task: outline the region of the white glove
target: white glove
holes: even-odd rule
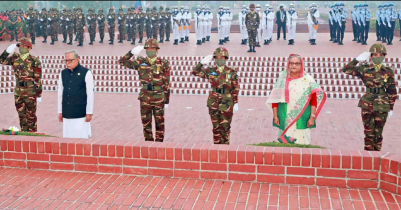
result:
[[[132,19],[133,19],[133,17],[129,17]]]
[[[42,17],[40,20],[41,21],[43,21]]]
[[[51,21],[51,18],[48,18],[49,21]]]
[[[101,20],[100,16],[99,18],[98,16],[98,20]]]
[[[238,109],[238,103],[234,105],[233,110],[234,113],[238,111],[239,107]]]
[[[121,17],[118,17],[119,20],[121,20]]]
[[[354,24],[357,24],[356,20],[355,22],[354,20]]]
[[[201,64],[205,65],[209,64],[212,60],[213,59],[213,55],[208,55],[202,59]]]
[[[88,15],[87,19],[91,20],[91,19]]]
[[[153,28],[152,24],[151,27],[152,28]]]
[[[391,25],[390,23],[388,27],[391,27]]]
[[[83,29],[85,29],[85,26],[83,26]]]
[[[387,26],[385,25],[387,24],[383,23],[384,26]]]
[[[155,18],[153,17],[150,19],[155,20]]]
[[[28,15],[27,19],[30,20],[29,16]]]
[[[111,19],[111,16],[108,16],[109,19]]]
[[[68,21],[69,21],[69,18],[65,19]]]
[[[51,27],[49,26],[51,25],[47,25],[47,28]]]
[[[130,23],[130,27],[133,27],[132,23],[131,25]]]
[[[42,100],[41,97],[38,97],[36,100],[38,105]]]
[[[132,54],[137,55],[144,49],[144,46],[140,45],[141,46],[138,46],[132,49],[131,52]]]
[[[63,17],[60,17],[61,20],[63,20]]]
[[[388,115],[387,119],[389,119],[393,116],[393,112],[392,109],[389,113],[388,111]]]
[[[363,53],[359,55],[356,59],[356,60],[360,62],[367,61],[369,58],[371,54],[370,52],[363,52]]]
[[[68,26],[66,26],[66,29],[68,29]]]
[[[340,27],[343,27],[341,26],[343,25],[339,24]]]
[[[17,47],[17,45],[15,44],[11,44],[6,50],[6,52],[10,54],[14,52]]]
[[[148,19],[147,15],[145,18],[146,19]]]
[[[128,27],[128,24],[125,25]]]
[[[110,28],[110,25],[108,25],[108,28]]]
[[[42,28],[42,26],[39,27]]]
[[[168,109],[168,106],[170,105],[166,104],[165,104],[164,108],[167,109]]]
[[[165,17],[168,18],[168,16]]]
[[[162,17],[163,16],[159,16],[160,20]]]

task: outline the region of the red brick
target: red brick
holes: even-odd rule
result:
[[[229,150],[228,153],[228,163],[236,163],[237,160],[236,159],[237,155],[236,157],[236,151],[234,150]]]
[[[173,169],[174,165],[174,162],[173,161],[169,161],[153,160],[149,160],[148,163],[148,167],[166,168],[168,168]]]
[[[211,172],[202,172],[201,170],[200,178],[203,179],[211,179],[226,180],[227,178],[227,173],[223,173]]]
[[[174,170],[174,177],[187,178],[198,178],[200,177],[200,173],[199,171],[187,170]]]
[[[124,158],[123,161],[123,165],[132,166],[138,166],[147,167],[148,165],[147,161],[149,160],[143,159],[130,159]]]
[[[321,157],[322,159],[321,151],[322,150],[318,149],[313,148],[312,150],[311,148],[312,154],[312,167],[321,167]]]
[[[222,171],[227,171],[227,164],[210,163],[201,163],[201,170],[205,170]]]
[[[76,155],[83,155],[84,153],[84,148],[83,144],[79,143],[76,143],[76,152],[75,150]]]
[[[329,150],[321,150],[321,156],[322,154],[321,158],[322,164],[321,162],[322,166],[320,167],[325,168],[330,168],[331,164],[331,156]]]
[[[148,175],[148,169],[146,168],[139,168],[127,167],[123,167],[123,174],[127,174],[140,175]]]
[[[174,160],[174,148],[166,148],[166,154],[165,152],[166,156],[166,159],[169,160]]]
[[[257,173],[261,173],[278,174],[285,174],[285,167],[283,166],[272,166],[258,165],[257,168],[258,166],[257,171]]]
[[[192,161],[200,161],[200,148],[195,148],[197,149],[193,148],[192,151]]]
[[[149,168],[148,171],[148,175],[155,176],[165,176],[169,177],[173,176],[173,170],[171,169],[155,169]]]
[[[264,164],[271,165],[273,164],[273,148],[271,147],[265,147],[264,156]]]
[[[361,171],[353,170],[349,170],[348,173],[348,178],[364,179],[368,179],[377,180],[378,178],[378,172],[376,171]]]
[[[240,150],[237,150],[237,158],[236,156],[237,160],[237,163],[245,163],[245,155],[246,151],[242,150],[238,149]]]
[[[75,155],[76,152],[75,149],[76,148],[75,143],[69,143],[67,144],[68,150],[68,155]],[[39,147],[39,142],[38,145]]]
[[[327,169],[317,169],[317,176],[330,177],[334,177],[345,178],[346,176],[346,170]]]
[[[14,148],[15,146],[14,151],[17,152],[22,152],[22,142],[20,141],[15,141],[14,144]]]
[[[53,154],[60,154],[60,147],[58,142],[53,142],[52,144],[52,148]],[[23,142],[24,150],[25,148],[25,144],[24,143],[26,142]]]
[[[288,176],[286,178],[286,182],[284,183],[289,184],[293,184],[310,185],[314,185],[315,183],[315,178],[302,177],[298,177]]]
[[[219,151],[218,149],[220,145],[212,145],[212,146],[209,151],[209,158],[210,162],[215,163],[219,162],[218,161],[218,151]]]
[[[45,153],[44,142],[37,142],[37,152],[40,153]]]
[[[381,181],[380,184],[379,188],[382,190],[383,190],[396,194],[397,192],[397,186],[393,184]]]
[[[390,160],[386,158],[383,158],[381,164],[381,172],[388,173],[389,171],[390,164]]]
[[[302,149],[302,163],[301,165],[305,167],[310,167],[311,165],[311,158],[312,160],[311,150],[309,149]]]
[[[158,154],[157,147],[153,145],[154,146],[150,146],[149,149],[149,158],[152,159],[157,159]]]
[[[319,186],[323,186],[336,187],[345,188],[346,186],[346,180],[344,179],[336,179],[320,178],[316,178],[316,185]]]
[[[315,174],[315,168],[310,168],[294,167],[287,167],[287,174],[298,175],[314,176]]]
[[[49,155],[47,154],[38,154],[28,153],[27,156],[27,160],[31,160],[44,161],[49,161]]]
[[[399,167],[400,163],[399,161],[391,160],[390,165],[390,173],[397,175],[400,175],[399,171]]]
[[[30,147],[29,151],[33,153],[37,153],[37,149],[36,142],[29,142],[29,147]]]
[[[50,161],[53,162],[67,162],[72,163],[73,161],[73,156],[63,155],[50,155]]]
[[[119,174],[122,173],[122,167],[120,166],[107,166],[99,165],[98,168],[99,172],[104,173],[111,173],[115,174],[115,173]]]
[[[241,174],[233,173],[229,173],[228,176],[228,180],[245,181],[255,181],[256,179],[256,175],[254,174]]]
[[[128,158],[132,158],[132,146],[124,146],[125,154],[124,153],[125,156],[124,157]]]
[[[391,174],[384,173],[380,173],[380,179],[381,181],[385,181],[390,183],[397,184],[397,176],[395,176]]]
[[[92,156],[100,156],[101,154],[101,152],[102,152],[106,153],[102,156],[107,156],[107,148],[106,148],[101,151],[101,150],[100,145],[96,144],[91,144],[93,145],[89,145],[89,149],[90,147],[89,151],[91,152]]]
[[[292,148],[292,166],[300,166],[301,164],[301,149],[299,148]]]
[[[100,148],[100,156],[104,156],[108,156],[108,146],[106,145],[92,145],[93,151],[98,150],[93,148],[99,146]],[[92,156],[99,156],[99,155],[92,154],[94,155]]]
[[[364,156],[362,157],[363,165],[363,169],[366,170],[372,170],[372,167],[373,161],[372,157],[368,157]]]
[[[282,153],[282,148],[278,147],[274,147],[273,160],[273,165],[277,165],[282,166],[283,164],[282,159],[283,151]]]
[[[248,172],[255,173],[256,171],[256,165],[252,165],[236,164],[229,164],[229,171],[231,172],[235,171],[236,172]]]
[[[8,142],[7,140],[7,147],[8,149],[6,150],[11,151],[15,151],[14,145],[14,141],[9,140]]]
[[[248,164],[254,164],[255,162],[255,151],[253,150],[257,149],[253,147],[249,147],[248,145],[247,150],[245,154],[246,160],[247,165]]]
[[[350,188],[377,188],[378,186],[377,181],[369,180],[348,180],[347,183],[347,187]]]
[[[75,164],[75,171],[79,171],[92,172],[98,172],[98,165],[94,165],[82,164]]]
[[[7,140],[0,140],[0,150],[3,151],[7,151],[8,147],[7,149],[8,144],[7,146]]]
[[[351,167],[351,156],[349,152],[349,151],[344,150],[340,150],[342,157],[341,155],[342,159],[342,169],[350,169]]]
[[[282,159],[283,157],[283,165],[286,166],[291,166],[292,162],[291,160],[292,158],[291,148],[283,148],[283,152],[282,157],[283,155]]]
[[[110,158],[100,157],[98,158],[99,164],[112,165],[122,165],[122,159],[120,158]]]
[[[24,153],[8,152],[4,152],[4,159],[11,159],[22,160],[26,160],[26,154]]]
[[[331,151],[331,168],[341,168],[341,160],[342,158],[340,152],[338,150],[335,150]]]
[[[48,153],[52,153],[52,151],[53,147],[51,142],[45,142],[45,152]]]
[[[124,147],[120,145],[117,145],[116,148],[116,157],[124,157]]]
[[[174,159],[177,160],[183,160],[183,153],[182,155],[183,149],[181,147],[177,147],[173,149],[174,153]]]
[[[179,169],[184,169],[199,170],[200,168],[200,163],[198,162],[186,162],[176,161],[175,164],[174,168]]]
[[[60,154],[65,155],[69,154],[68,153],[68,150],[67,143],[60,143]]]
[[[201,159],[202,162],[209,162],[209,147],[211,146],[204,144],[206,145],[203,145],[200,151]]]
[[[229,151],[225,150],[220,149],[218,152],[219,156],[218,157],[218,162],[221,163],[227,163],[228,161],[228,152]]]
[[[258,174],[257,177],[257,181],[259,182],[276,183],[285,183],[285,176],[266,175],[262,175]]]
[[[27,168],[30,169],[49,169],[49,163],[47,162],[41,162],[31,161],[27,161]]]
[[[116,157],[116,145],[108,145],[107,147],[108,153],[108,157]]]
[[[74,161],[75,163],[90,164],[98,164],[98,158],[96,157],[86,157],[84,156],[80,157],[76,156],[74,157]]]
[[[264,156],[263,158],[264,152],[264,148],[266,147],[257,147],[255,153],[255,164],[263,164],[264,162]]]
[[[183,159],[187,161],[191,161],[192,157],[191,150],[191,148],[183,148]]]
[[[353,154],[352,152],[352,169],[361,169],[362,167],[362,158],[360,154],[359,153],[358,155],[356,150]]]
[[[53,170],[74,170],[74,165],[72,164],[56,163],[50,163],[50,169]]]
[[[10,160],[4,160],[4,166],[9,167],[15,167],[26,168],[26,161]]]

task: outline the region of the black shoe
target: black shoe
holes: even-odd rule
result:
[[[248,39],[245,39],[245,44],[249,43],[248,42]]]
[[[343,45],[342,41],[341,41],[337,44],[339,45]]]
[[[187,35],[185,38],[185,41],[189,41],[189,37]]]
[[[32,40],[32,44],[35,44],[35,40],[33,38]]]
[[[386,43],[386,40],[382,40],[382,43]]]
[[[131,41],[131,38],[128,38],[127,41]]]
[[[135,39],[132,39],[131,45],[135,45]]]
[[[378,37],[376,41],[380,41],[380,37],[379,39]]]
[[[315,39],[312,39],[312,45],[316,45]]]
[[[160,43],[164,43],[164,38],[161,38],[159,42]]]
[[[167,37],[165,41],[170,41],[169,37]]]
[[[244,39],[241,40],[241,45],[244,45]]]
[[[221,38],[219,41],[219,45],[223,45],[223,40]]]
[[[333,41],[333,39],[331,37],[329,41]]]
[[[206,39],[204,38],[202,38],[201,42],[204,43],[205,43]]]
[[[123,43],[123,41],[121,40],[117,43]]]
[[[174,45],[178,45],[178,39],[175,39],[174,41]]]
[[[252,47],[253,46],[249,46],[250,49],[246,52],[253,52]]]
[[[62,43],[66,43],[66,39],[65,38],[62,42]]]
[[[58,41],[58,38],[56,37],[55,41]]]
[[[113,45],[114,44],[114,40],[111,40],[109,44],[109,45]]]
[[[210,41],[210,36],[207,36],[206,39],[206,41]]]
[[[264,40],[264,44],[262,45],[267,45],[267,40]]]
[[[50,45],[54,45],[54,39],[52,39],[52,43],[51,41]]]
[[[336,39],[332,42],[334,43],[338,43],[338,41]]]
[[[293,45],[293,41],[291,40],[290,39],[288,45]]]
[[[92,40],[89,44],[89,45],[93,45],[93,41]]]
[[[184,43],[184,38],[181,38],[181,39],[179,43]]]
[[[66,44],[71,45],[72,45],[72,41],[71,39],[69,43]]]
[[[139,39],[138,43],[142,43],[142,38],[139,38]]]
[[[77,41],[77,37],[76,37],[74,41]]]
[[[103,39],[102,38],[99,42],[99,43],[103,43]]]
[[[354,38],[352,41],[356,41],[358,40]]]
[[[388,42],[387,45],[393,45],[392,42]]]
[[[254,47],[256,46],[257,47],[261,47],[259,42],[258,41]]]
[[[252,51],[253,52],[255,53],[256,51],[255,50],[255,46],[253,46]]]
[[[284,37],[284,40],[286,40],[286,37]]]
[[[227,41],[230,41],[229,37],[227,37]]]
[[[277,40],[281,39],[279,38],[278,36]]]
[[[201,45],[201,41],[199,40],[198,39],[196,45]]]

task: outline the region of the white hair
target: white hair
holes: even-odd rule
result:
[[[74,58],[78,58],[78,56],[79,56],[77,51],[74,49],[70,50],[69,50],[65,52],[65,54],[72,53],[74,54]]]

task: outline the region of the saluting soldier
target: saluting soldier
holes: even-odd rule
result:
[[[43,43],[47,43],[48,30],[49,26],[48,21],[48,15],[46,9],[47,8],[42,8],[42,13],[40,15],[40,19],[39,19],[41,24],[40,29],[41,27],[43,38],[45,39],[41,42]]]
[[[145,27],[145,22],[146,18],[145,20],[146,15],[143,11],[143,8],[141,7],[138,8],[139,11],[137,15],[138,31],[139,40],[138,43],[142,43],[144,29]]]
[[[103,43],[104,36],[105,24],[105,15],[103,14],[103,10],[101,9],[100,8],[97,16],[98,27],[100,39],[99,43]]]
[[[119,42],[117,43],[123,43],[124,35],[124,29],[126,17],[124,13],[123,12],[123,8],[120,8],[119,11],[119,13],[117,17],[118,21],[119,38]]]
[[[369,150],[380,151],[382,146],[383,137],[382,135],[384,126],[388,117],[391,117],[395,102],[397,98],[397,91],[395,81],[394,71],[393,68],[383,64],[384,59],[387,54],[386,49],[382,44],[378,43],[371,46],[369,52],[364,52],[345,66],[342,70],[344,73],[361,78],[366,88],[366,92],[360,100],[358,105],[362,110],[362,119],[364,126],[365,140],[365,150]]]
[[[29,39],[25,38],[21,38],[19,43],[10,45],[0,56],[0,64],[5,65],[9,65],[13,67],[16,80],[16,85],[14,91],[15,104],[19,117],[21,131],[26,132],[37,132],[37,125],[36,108],[37,102],[41,102],[42,84],[41,80],[42,76],[42,69],[40,60],[37,57],[30,55],[29,51],[32,49],[32,45]],[[19,48],[19,53],[14,52],[17,47]]]
[[[36,24],[37,18],[38,18],[36,14],[33,10],[33,7],[31,6],[30,5],[29,10],[27,13],[27,18],[28,25],[27,25],[29,29],[30,37],[32,41],[32,44],[35,44],[35,40],[36,34],[35,32],[36,28]]]
[[[248,31],[249,45],[250,49],[246,52],[256,52],[255,49],[256,42],[257,30],[259,26],[260,22],[259,14],[253,10],[255,10],[255,6],[256,5],[252,4],[250,6],[250,12],[246,14],[245,23],[246,21],[246,26]]]
[[[110,43],[108,44],[112,45],[114,44],[115,32],[115,26],[116,14],[114,14],[114,8],[110,8],[109,11],[108,16],[107,14],[108,26],[108,31],[110,39]]]
[[[161,58],[157,56],[158,50],[160,49],[157,40],[151,38],[146,41],[144,46],[137,46],[120,59],[119,64],[128,68],[137,70],[139,73],[139,78],[143,86],[139,94],[141,118],[143,126],[145,141],[154,141],[152,130],[152,118],[155,117],[156,131],[155,142],[163,142],[165,126],[164,125],[164,110],[168,107],[170,95],[170,70],[169,61]],[[146,57],[139,56],[138,55],[142,49],[146,49]],[[135,55],[137,56],[134,60],[130,59]]]
[[[90,37],[90,41],[89,45],[93,45],[94,40],[95,41],[96,32],[96,28],[97,18],[96,20],[97,15],[95,14],[95,10],[90,8],[89,11],[89,15],[87,16],[88,30]]]
[[[239,82],[237,72],[234,68],[226,66],[226,62],[229,58],[229,53],[225,48],[219,47],[214,51],[213,55],[208,55],[200,62],[196,66],[191,73],[194,75],[208,80],[212,87],[212,91],[209,95],[207,102],[207,105],[213,126],[213,138],[214,144],[229,144],[232,118],[234,112],[238,111],[238,106]],[[216,64],[215,66],[205,66],[210,63],[213,58]]]

